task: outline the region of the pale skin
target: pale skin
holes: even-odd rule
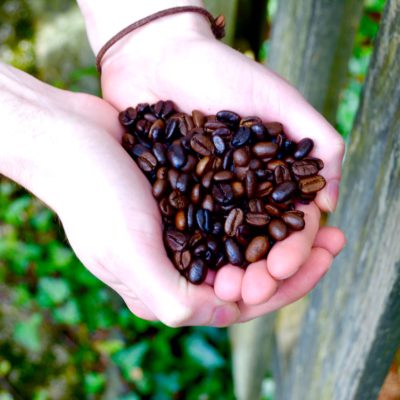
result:
[[[319,227],[320,210],[333,210],[337,201],[341,162],[344,149],[343,141],[333,128],[283,79],[214,39],[207,23],[201,16],[182,14],[155,22],[129,35],[108,52],[103,61],[102,82],[103,96],[109,103],[92,96],[59,91],[7,66],[1,65],[0,82],[0,113],[8,128],[0,133],[0,172],[28,188],[58,213],[74,251],[88,269],[120,295],[133,313],[142,318],[161,321],[169,326],[198,325],[224,326],[249,320],[282,307],[304,296],[317,284],[345,243],[344,234],[337,228]],[[119,144],[123,132],[117,121],[118,110],[140,102],[154,102],[160,99],[173,99],[179,108],[189,113],[194,107],[208,113],[214,113],[222,108],[233,110],[243,115],[258,115],[266,121],[281,121],[289,135],[296,139],[306,136],[313,138],[316,144],[313,155],[324,159],[326,167],[322,172],[329,183],[314,203],[300,208],[306,213],[306,228],[275,246],[266,259],[252,264],[245,271],[229,264],[207,278],[207,283],[197,286],[188,283],[174,268],[163,248],[160,216],[148,182]],[[83,0],[79,2],[95,54],[104,42],[129,23],[159,10],[178,5],[202,5],[197,1],[140,1],[116,0],[111,3]]]

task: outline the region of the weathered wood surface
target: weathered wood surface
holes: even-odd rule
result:
[[[330,222],[343,228],[348,236],[348,244],[324,280],[312,294],[309,308],[303,323],[303,330],[297,347],[292,357],[290,373],[278,398],[286,400],[298,399],[317,400],[332,399],[337,400],[376,399],[378,393],[396,349],[400,342],[400,106],[400,0],[389,0],[386,5],[380,30],[364,90],[363,97],[353,131],[345,162],[341,198],[338,210]]]
[[[286,0],[280,2],[273,26],[271,46],[267,61],[269,66],[294,84],[313,105],[331,122],[335,121],[336,112],[338,104],[339,93],[345,82],[348,61],[353,47],[355,33],[360,20],[363,4],[363,0]]]

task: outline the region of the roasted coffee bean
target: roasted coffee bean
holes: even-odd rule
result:
[[[200,230],[196,230],[192,236],[190,238],[188,244],[188,246],[190,249],[194,249],[195,248],[202,243],[204,243],[204,237],[201,231]]]
[[[174,106],[173,102],[169,100],[167,101],[163,101],[159,100],[154,106],[153,111],[155,115],[159,118],[164,118],[164,119],[170,116],[174,111]]]
[[[136,143],[136,139],[135,138],[132,134],[128,133],[125,133],[122,138],[122,145],[126,151],[127,151],[130,155]]]
[[[268,135],[268,133],[266,129],[262,123],[258,123],[251,126],[251,130],[257,141],[263,141],[267,139]]]
[[[215,119],[213,120],[210,119],[206,121],[204,125],[205,132],[210,133],[222,128],[225,128],[226,126],[225,124]]]
[[[295,161],[294,157],[290,156],[288,156],[283,159],[288,165],[289,165],[294,163]]]
[[[241,119],[239,125],[242,126],[251,127],[256,124],[262,124],[262,122],[261,118],[254,116],[248,116]]]
[[[224,123],[224,124],[235,127],[239,124],[240,120],[240,116],[234,112],[230,111],[222,110],[224,111],[219,111],[216,115],[217,120]]]
[[[274,175],[272,171],[267,169],[259,169],[255,171],[257,178],[264,180],[273,181],[274,179]]]
[[[153,115],[155,114],[149,113],[147,113],[143,115],[143,118],[148,121],[152,123],[153,123],[157,120],[157,116]]]
[[[194,171],[196,167],[197,163],[197,160],[193,155],[189,154],[187,158],[187,160],[185,164],[181,167],[181,171],[185,173],[190,173]]]
[[[217,221],[217,222],[214,223],[213,226],[212,234],[216,236],[220,236],[223,232],[224,228],[222,223]]]
[[[175,226],[177,230],[181,231],[185,231],[187,226],[187,220],[185,211],[181,209],[181,210],[178,211],[175,216]]]
[[[189,267],[192,260],[192,256],[189,250],[184,250],[186,251],[179,251],[174,253],[174,263],[178,270],[183,271]]]
[[[251,199],[248,204],[249,211],[252,213],[257,213],[258,211],[258,209],[257,204],[255,199]]]
[[[187,155],[181,145],[177,143],[173,143],[169,148],[167,154],[168,159],[174,169],[179,169],[186,163],[187,159]]]
[[[167,121],[165,129],[165,140],[170,141],[179,134],[179,123],[178,119],[174,118],[172,118]]]
[[[193,205],[194,204],[189,204],[186,211],[186,218],[187,228],[189,231],[193,229],[195,225],[195,209]]]
[[[239,166],[234,168],[234,171],[236,175],[236,178],[241,181],[244,181],[245,178],[247,173],[249,170],[247,166],[245,167],[239,167]]]
[[[212,192],[214,199],[218,202],[224,205],[227,205],[232,202],[233,198],[233,191],[231,185],[227,183],[217,183],[213,185]]]
[[[280,184],[274,189],[271,195],[273,200],[277,203],[282,203],[286,201],[291,198],[296,191],[297,190],[297,186],[295,182],[291,181],[287,181]]]
[[[241,225],[242,225],[244,219],[244,215],[243,211],[239,208],[235,208],[230,211],[230,212],[227,217],[224,227],[225,233],[229,236],[235,236],[237,228]]]
[[[257,157],[262,158],[268,158],[273,157],[277,154],[278,150],[278,148],[277,144],[269,142],[259,142],[252,147],[252,151]]]
[[[204,156],[209,156],[213,154],[214,150],[214,146],[210,139],[206,136],[201,134],[194,134],[192,138],[190,143],[192,148],[195,152]]]
[[[159,203],[160,210],[162,214],[165,218],[171,218],[174,214],[174,209],[171,205],[169,201],[168,197],[164,197]]]
[[[166,147],[164,144],[160,143],[155,143],[152,150],[154,155],[156,158],[159,165],[165,165],[167,161],[166,154]]]
[[[198,284],[196,285],[203,283],[206,277],[207,273],[207,268],[203,260],[199,259],[194,259],[187,270],[187,272],[186,276],[189,282],[193,284]]]
[[[248,263],[253,263],[258,261],[264,258],[266,255],[270,247],[268,237],[264,236],[257,236],[251,240],[246,249],[245,254],[246,261],[250,262]]]
[[[195,127],[192,117],[186,114],[183,114],[178,118],[179,122],[179,129],[182,135],[185,136]]]
[[[283,131],[283,126],[281,123],[275,122],[271,122],[269,123],[265,123],[264,125],[268,132],[270,136],[275,136],[279,134]]]
[[[148,121],[144,119],[142,119],[137,121],[135,127],[135,131],[138,135],[144,139],[147,138],[152,124]]]
[[[280,148],[282,147],[284,142],[286,138],[284,134],[283,133],[279,133],[278,135],[272,138],[272,142],[274,143]],[[278,159],[282,158],[283,154],[282,153],[278,153],[277,156]]]
[[[218,253],[217,252],[219,248],[219,245],[217,241],[212,239],[208,239],[207,242],[207,246],[208,250],[209,250],[214,253]]]
[[[186,248],[188,241],[188,236],[183,233],[178,231],[174,229],[170,229],[166,231],[165,236],[165,242],[168,248],[173,251],[182,251]]]
[[[142,154],[138,157],[137,162],[139,166],[142,171],[149,172],[154,171],[157,166],[157,160],[151,152],[147,151]]]
[[[157,120],[153,122],[150,128],[149,133],[149,137],[154,141],[162,141],[165,136],[165,122],[161,119],[157,119]]]
[[[263,166],[263,164],[261,160],[257,159],[252,159],[249,164],[249,167],[250,169],[255,171],[262,168]]]
[[[163,197],[167,190],[168,186],[168,184],[166,180],[164,179],[157,179],[153,185],[152,190],[153,196],[157,199],[159,199]]]
[[[200,257],[201,259],[207,250],[207,245],[204,243],[200,243],[193,249],[193,253],[195,257]]]
[[[316,196],[316,193],[310,193],[308,194],[300,193],[297,199],[300,202],[298,203],[304,204],[306,205],[311,203],[311,202],[315,200]]]
[[[215,150],[215,154],[219,155],[223,155],[225,153],[226,149],[226,145],[224,141],[221,137],[221,136],[216,135],[212,137],[212,142],[214,146]]]
[[[252,233],[252,228],[251,228],[247,225],[240,225],[236,230],[236,239],[238,243],[244,246],[247,246],[251,239]]]
[[[285,155],[291,155],[294,151],[296,147],[296,143],[290,140],[286,140],[283,142],[282,149],[284,151]]]
[[[284,182],[292,180],[291,179],[291,177],[289,169],[285,166],[277,166],[274,170],[274,175],[276,184],[279,185]]]
[[[179,176],[180,175],[178,171],[174,169],[169,169],[168,172],[167,177],[168,175],[168,180],[169,184],[172,189],[173,190],[177,189],[177,184]]]
[[[233,152],[233,159],[235,166],[247,166],[250,161],[250,155],[248,147],[244,147],[239,149],[238,149]]]
[[[206,120],[205,116],[201,111],[197,110],[193,110],[192,113],[192,117],[195,127],[201,128],[203,127]]]
[[[188,198],[178,190],[173,190],[169,196],[169,201],[172,206],[177,209],[182,209],[187,207],[188,203]]]
[[[307,157],[302,160],[307,161],[314,162],[318,169],[319,170],[323,169],[324,167],[324,163],[321,159],[313,157]]]
[[[214,181],[219,182],[226,181],[230,181],[234,179],[235,178],[235,174],[233,172],[229,171],[219,171],[221,172],[217,172],[213,177]]]
[[[125,110],[119,113],[119,121],[123,127],[132,128],[138,116],[138,113],[134,108],[130,107]]]
[[[210,170],[212,171],[208,171],[202,178],[201,182],[203,187],[207,188],[206,189],[210,188],[211,184],[213,179],[214,171]]]
[[[231,141],[231,145],[236,148],[237,148],[241,147],[250,143],[252,138],[252,131],[247,127],[244,126],[239,128],[233,136]]]
[[[266,204],[268,205],[265,205],[265,211],[271,216],[276,217],[280,217],[281,215],[281,214],[280,210],[276,207],[270,204]]]
[[[201,185],[197,183],[197,184],[194,185],[191,192],[191,200],[193,204],[197,205],[200,203],[201,199]]]
[[[291,167],[294,174],[299,177],[306,177],[310,176],[315,175],[318,173],[318,169],[317,164],[311,161],[307,161],[302,160],[298,161],[295,161],[292,165]]]
[[[219,252],[215,258],[215,265],[212,264],[208,267],[212,270],[218,271],[222,266],[226,265],[226,259],[224,253],[221,252],[220,254]]]
[[[239,246],[234,239],[231,238],[227,238],[224,243],[225,247],[225,251],[227,258],[229,262],[230,263],[237,266],[241,266],[243,264],[244,258],[243,260],[243,255],[241,251]]]
[[[263,198],[267,196],[271,193],[273,189],[273,185],[272,183],[268,181],[261,182],[263,183],[258,184],[256,194],[257,197]]]
[[[176,184],[176,190],[177,188],[180,192],[185,193],[189,190],[190,180],[190,176],[187,174],[180,174],[178,177]]]
[[[257,188],[257,183],[256,176],[254,171],[248,170],[245,177],[245,187],[248,198],[252,198],[255,196]]]
[[[282,218],[286,225],[291,229],[297,231],[301,230],[304,228],[305,224],[304,218],[301,216],[295,211],[288,211],[284,213],[283,212]]]
[[[223,158],[222,164],[222,168],[225,170],[230,170],[232,166],[233,158],[233,151],[234,150],[230,149],[225,154]]]
[[[211,157],[208,156],[201,158],[196,167],[196,174],[201,177],[202,176],[206,173],[211,170],[213,166],[213,162],[214,162],[212,157]]]
[[[326,183],[325,179],[322,176],[318,175],[317,176],[313,176],[300,179],[299,183],[299,187],[300,191],[304,194],[310,194],[315,193],[325,187]]]
[[[191,149],[191,144],[190,144],[192,136],[193,135],[189,134],[188,135],[179,139],[179,141],[181,145],[186,152],[189,152]]]
[[[214,206],[214,198],[212,197],[213,196],[209,194],[205,196],[202,203],[202,208],[211,211],[209,212],[213,212],[215,207]]]
[[[138,114],[143,114],[151,112],[151,109],[149,103],[140,103],[136,106],[136,110]]]
[[[199,209],[196,213],[196,218],[197,224],[200,230],[204,231],[206,233],[210,233],[212,232],[212,228],[211,213],[209,210]]]
[[[157,179],[167,179],[168,175],[168,169],[165,167],[160,167],[157,171],[156,175]]]
[[[258,227],[262,227],[267,225],[271,219],[269,215],[265,213],[264,213],[251,212],[246,214],[246,222],[250,225]]]
[[[268,226],[268,232],[271,238],[275,240],[276,241],[280,241],[286,238],[288,234],[287,226],[286,225],[282,220],[278,219],[272,219]]]
[[[286,166],[286,163],[284,161],[280,160],[271,160],[267,162],[267,169],[274,171],[276,167],[281,166]]]
[[[141,144],[137,144],[133,146],[132,151],[132,156],[137,157],[138,157],[147,152],[149,152],[149,149],[145,146]]]
[[[310,153],[313,148],[314,144],[313,140],[309,138],[304,138],[297,144],[296,149],[293,155],[296,160],[297,160],[301,159],[305,157]]]
[[[223,127],[212,132],[212,137],[218,136],[223,139],[226,140],[231,139],[232,135],[232,131],[228,128],[227,127]]]
[[[235,199],[236,198],[242,197],[245,193],[245,189],[242,183],[243,182],[236,181],[232,183],[232,188]]]

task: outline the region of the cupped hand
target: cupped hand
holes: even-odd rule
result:
[[[325,273],[336,255],[344,245],[345,240],[341,230],[334,228],[319,228],[320,210],[333,211],[337,201],[344,145],[343,140],[328,122],[306,102],[296,89],[274,73],[211,37],[207,27],[179,34],[179,28],[157,34],[157,27],[150,25],[124,39],[108,52],[103,60],[102,81],[103,96],[119,110],[143,102],[153,103],[161,99],[172,99],[180,110],[190,113],[195,108],[207,114],[212,114],[222,109],[228,109],[243,115],[258,115],[265,121],[280,121],[287,135],[296,140],[306,137],[313,138],[315,145],[312,155],[324,159],[325,167],[321,172],[327,182],[326,188],[317,195],[316,202],[300,208],[305,212],[306,228],[274,246],[266,259],[250,265],[246,270],[230,265],[221,268],[216,275],[208,276],[208,283],[212,285],[218,298],[232,304],[237,303],[240,309],[240,321],[248,320],[294,301],[308,293]],[[166,268],[187,291],[195,290],[172,270],[172,265],[165,257],[161,260],[158,254],[143,252],[143,268],[151,264],[160,273],[165,273]],[[203,290],[212,295],[206,284],[197,290]],[[149,196],[150,190],[146,191],[142,196]],[[148,197],[148,204],[156,202]],[[156,233],[161,237],[159,229]]]

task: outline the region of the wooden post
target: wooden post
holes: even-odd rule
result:
[[[278,398],[286,400],[297,399],[317,400],[332,399],[339,400],[376,399],[400,339],[400,133],[400,0],[388,0],[384,13],[378,38],[364,89],[364,93],[347,152],[339,208],[330,221],[344,229],[348,239],[346,248],[336,261],[324,280],[313,293],[305,319],[299,343],[292,356],[289,374]]]

